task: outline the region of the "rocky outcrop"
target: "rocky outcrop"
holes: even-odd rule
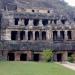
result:
[[[30,7],[28,8],[35,8],[33,7],[42,8],[50,8],[48,9],[52,8],[54,10],[55,10],[56,13],[60,15],[61,15],[61,14],[65,16],[69,16],[71,19],[74,18],[75,18],[75,8],[68,6],[67,3],[62,0],[0,0],[0,8],[1,8],[5,9],[7,5],[8,10],[9,9],[10,10],[14,10],[18,7],[17,6],[26,8]]]

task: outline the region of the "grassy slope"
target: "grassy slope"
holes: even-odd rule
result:
[[[57,64],[53,63],[39,63],[29,62],[31,63],[27,62],[0,62],[0,75],[75,75],[75,72],[71,70],[65,68]]]

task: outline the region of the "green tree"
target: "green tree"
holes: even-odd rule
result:
[[[52,61],[53,53],[51,49],[47,49],[43,51],[42,54],[44,61],[45,61],[47,62]]]
[[[68,57],[68,61],[72,63],[75,63],[75,54],[72,54],[72,55]]]

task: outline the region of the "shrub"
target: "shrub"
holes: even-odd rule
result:
[[[72,57],[68,57],[68,61],[72,63],[73,63],[73,58]]]
[[[69,58],[68,56],[68,61],[72,63],[75,62],[75,54],[72,54]]]
[[[52,61],[53,54],[52,50],[48,49],[44,50],[42,53],[42,57],[43,55],[44,61],[48,62],[51,61]]]

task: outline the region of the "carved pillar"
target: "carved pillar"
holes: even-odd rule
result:
[[[51,29],[50,32],[51,33],[50,36],[52,42],[53,40],[53,31]]]
[[[16,52],[15,55],[15,61],[20,61],[20,53]]]
[[[33,40],[35,40],[35,31],[33,31]]]
[[[3,51],[3,59],[5,60],[9,59],[7,58],[8,52],[8,51]]]
[[[48,29],[47,34],[47,39],[50,40],[50,33]]]
[[[28,40],[28,30],[26,30],[25,33],[25,39]]]
[[[61,23],[61,21],[59,19],[57,22],[57,25],[60,25]]]
[[[5,35],[5,40],[11,40],[11,32],[8,28],[6,31],[6,35],[5,33],[6,37]]]
[[[68,40],[67,31],[66,29],[65,32],[65,40]]]
[[[18,25],[22,25],[22,20],[20,19],[19,18]]]
[[[74,33],[75,35],[75,30],[72,30],[72,40],[75,40],[75,36]]]
[[[60,37],[60,30],[57,31],[57,36]]]
[[[39,40],[42,40],[42,31],[40,31],[39,34]]]
[[[18,24],[19,25],[24,25],[24,19],[19,19]]]
[[[27,60],[30,61],[32,60],[32,51],[28,51],[27,54]]]
[[[63,52],[62,61],[67,61],[68,59],[68,52],[66,51]]]
[[[42,21],[41,19],[39,22],[39,26],[43,26]]]
[[[53,59],[55,61],[57,61],[57,53],[54,52]]]
[[[1,40],[5,40],[6,38],[6,33],[5,29],[1,29],[1,38],[0,36]]]
[[[48,19],[48,23],[47,25],[49,28],[49,23],[50,23]]]
[[[69,20],[68,22],[67,20],[65,24],[68,26],[69,26],[70,22],[69,24]]]
[[[19,32],[18,30],[16,39],[19,40],[20,40],[20,30]]]
[[[29,27],[32,27],[33,25],[33,20],[29,20]]]
[[[48,26],[50,26],[50,19],[48,22]]]
[[[22,24],[24,27],[24,20],[23,18],[21,22]]]
[[[15,21],[13,17],[9,19],[9,25],[14,25]]]

